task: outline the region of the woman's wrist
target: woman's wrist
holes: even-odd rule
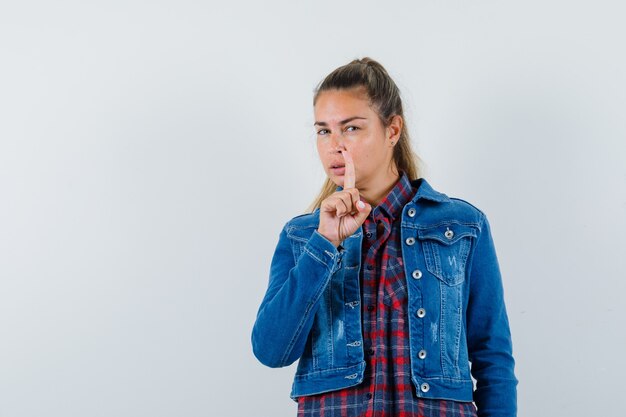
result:
[[[330,238],[322,231],[318,228],[317,231],[318,233],[332,244],[337,248],[341,245],[341,242]]]

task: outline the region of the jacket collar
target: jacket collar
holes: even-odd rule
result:
[[[451,202],[450,198],[445,194],[441,192],[437,191],[428,183],[424,177],[411,181],[411,184],[415,187],[417,187],[417,191],[412,199],[415,204],[420,198],[422,198],[438,202]]]

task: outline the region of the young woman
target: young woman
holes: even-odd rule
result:
[[[283,367],[299,361],[290,396],[298,402],[298,416],[337,416],[510,417],[516,415],[516,381],[508,319],[504,303],[501,277],[489,223],[484,213],[470,203],[435,190],[425,179],[419,177],[417,159],[412,151],[397,87],[381,64],[366,57],[337,68],[318,85],[314,98],[315,128],[320,159],[328,178],[310,213],[294,217],[283,227],[271,264],[268,290],[261,304],[252,333],[253,352],[260,361],[270,367]]]

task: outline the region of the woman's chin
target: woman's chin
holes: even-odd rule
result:
[[[335,178],[331,177],[329,177],[332,182],[338,187],[342,187],[343,189],[343,180],[339,180]]]

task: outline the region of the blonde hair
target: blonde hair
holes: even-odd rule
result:
[[[402,117],[404,123],[397,143],[394,147],[392,158],[398,170],[406,173],[411,181],[420,178],[421,159],[413,152],[408,131],[404,117],[403,106],[398,87],[381,64],[368,57],[353,60],[353,61],[332,71],[317,87],[314,92],[314,106],[321,92],[329,90],[351,89],[360,87],[364,88],[372,107],[378,115],[384,127],[388,127],[393,116],[398,115]],[[314,202],[309,207],[307,211],[311,212],[320,207],[322,201],[330,195],[335,192],[337,186],[327,177]]]

